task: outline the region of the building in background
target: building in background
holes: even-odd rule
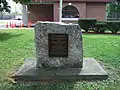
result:
[[[62,17],[62,21],[65,22],[75,22],[79,19],[77,18],[96,18],[98,20],[105,20],[106,16],[106,4],[112,0],[63,0]],[[31,23],[35,23],[37,21],[53,21],[58,22],[59,20],[59,0],[31,0],[31,1],[28,6],[28,21],[33,22]]]

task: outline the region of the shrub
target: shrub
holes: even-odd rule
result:
[[[97,22],[94,27],[93,30],[98,33],[104,33],[107,28],[107,26],[106,22],[102,21],[97,21]]]
[[[106,24],[107,22],[107,26],[109,30],[113,33],[117,33],[119,30],[120,32],[119,28],[120,30],[120,21],[107,21]]]
[[[91,28],[95,25],[96,21],[96,19],[92,18],[87,18],[83,19],[79,19],[78,22],[79,26],[87,32],[89,31],[89,28]]]

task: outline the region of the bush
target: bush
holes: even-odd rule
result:
[[[107,22],[107,26],[109,30],[113,33],[117,33],[119,30],[120,32],[119,28],[120,30],[120,21],[107,21],[106,24]]]
[[[88,32],[90,27],[91,29],[95,24],[97,20],[93,18],[86,18],[84,19],[79,19],[78,22],[79,26],[87,32]]]
[[[98,33],[104,33],[105,31],[106,29],[107,31],[107,26],[106,22],[102,21],[97,21],[97,22],[94,27],[93,30]]]

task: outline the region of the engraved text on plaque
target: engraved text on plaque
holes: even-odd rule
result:
[[[48,34],[48,44],[49,48],[48,53],[49,53],[49,57],[68,57],[68,34],[55,34],[52,33]]]

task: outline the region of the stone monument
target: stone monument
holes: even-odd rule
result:
[[[71,25],[59,23],[42,22],[37,24],[36,23],[35,29],[35,33],[36,51],[37,63],[37,67],[52,68],[82,68],[83,60],[82,40],[82,34],[80,29],[78,25]]]
[[[95,59],[87,58],[88,59],[83,59],[83,54],[82,37],[82,33],[80,27],[76,24],[68,24],[56,22],[38,22],[35,26],[35,37],[36,55],[36,60],[29,59],[25,60],[25,62],[21,68],[17,71],[16,71],[12,77],[13,78],[16,80],[52,80],[64,80],[77,79],[75,80],[84,79],[107,79],[108,75]]]

